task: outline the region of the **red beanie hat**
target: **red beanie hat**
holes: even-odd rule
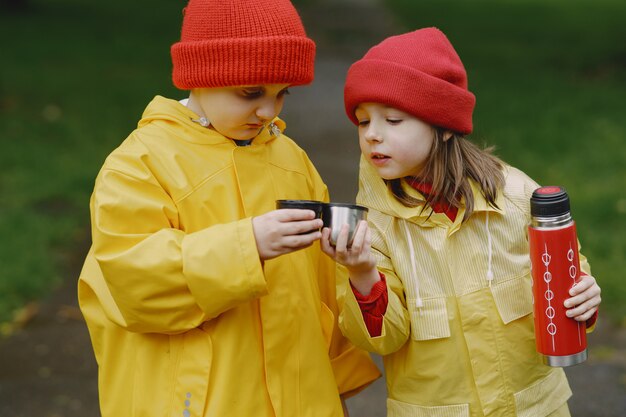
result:
[[[307,37],[298,13],[289,0],[190,0],[185,9],[180,41],[171,46],[173,66],[173,81],[176,87],[184,89],[263,84],[283,84],[300,85],[309,83],[313,80],[315,49],[315,43]]]
[[[368,102],[382,103],[409,113],[429,124],[464,134],[472,133],[472,114],[475,103],[475,97],[467,88],[467,76],[462,62],[446,36],[437,28],[425,28],[416,31],[388,38],[368,51],[363,58],[352,65],[348,72],[344,90],[344,101],[347,114],[354,124],[358,124],[355,114],[356,107],[361,103]]]

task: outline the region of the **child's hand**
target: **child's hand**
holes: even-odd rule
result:
[[[601,290],[593,276],[584,275],[579,282],[571,288],[569,292],[572,297],[565,300],[563,305],[569,309],[565,312],[568,317],[573,318],[577,321],[586,321],[592,317],[596,312],[601,301]]]
[[[348,270],[350,276],[350,280],[360,293],[364,295],[368,295],[373,285],[381,279],[376,268],[376,261],[371,251],[371,233],[366,221],[362,220],[357,226],[351,247],[347,247],[348,239],[348,226],[344,225],[339,233],[335,247],[330,244],[330,236],[331,232],[329,228],[323,228],[322,233],[321,245],[323,251],[337,262],[345,266]]]
[[[323,225],[322,219],[315,219],[315,214],[312,210],[292,209],[281,209],[272,211],[252,219],[253,229],[259,254],[261,260],[268,260],[284,254],[296,251],[309,246],[315,241],[321,238],[321,233],[319,230]]]
[[[336,261],[345,266],[351,272],[356,272],[375,268],[376,264],[370,248],[371,242],[371,233],[366,221],[360,221],[355,232],[352,245],[348,248],[348,225],[344,225],[339,233],[335,247],[330,244],[330,236],[331,232],[329,228],[324,228],[322,232],[322,250]]]

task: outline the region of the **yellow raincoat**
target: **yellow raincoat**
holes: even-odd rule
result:
[[[353,343],[369,351],[383,355],[388,387],[388,417],[458,417],[501,416],[542,417],[549,415],[569,415],[566,403],[571,393],[563,369],[545,366],[535,347],[530,267],[526,232],[530,219],[529,199],[537,184],[513,167],[505,167],[506,186],[497,199],[498,210],[489,206],[474,185],[475,211],[466,223],[460,223],[466,210],[460,209],[454,223],[443,213],[431,213],[431,209],[408,208],[395,199],[372,167],[362,159],[358,203],[370,207],[368,220],[372,229],[372,245],[380,271],[386,275],[389,297],[381,336],[370,337],[353,293],[346,286],[338,292],[344,297],[339,326]],[[422,198],[421,194],[407,185],[404,189],[412,196]],[[581,268],[590,274],[586,259],[581,256]]]
[[[355,392],[380,376],[367,353],[352,346],[336,327],[335,263],[322,253],[318,245],[260,263],[250,218],[274,210],[276,198],[328,200],[327,189],[306,155],[290,138],[263,130],[249,146],[238,147],[230,140],[191,121],[196,115],[178,102],[157,96],[148,106],[137,129],[107,159],[97,178],[91,201],[93,245],[87,257],[79,281],[79,303],[87,322],[99,368],[100,405],[103,417],[296,416],[342,416],[340,395]],[[277,127],[284,129],[284,123],[276,118]]]

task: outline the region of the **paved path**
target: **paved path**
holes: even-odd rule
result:
[[[311,88],[294,88],[283,115],[289,124],[287,132],[307,150],[329,186],[334,201],[353,201],[357,186],[358,145],[354,128],[343,114],[342,99],[343,80],[349,64],[364,53],[368,47],[396,31],[393,21],[374,0],[313,0],[300,9],[310,35],[319,43],[315,83]],[[0,341],[0,417],[98,417],[96,367],[87,332],[76,303],[75,282],[87,245],[87,238],[84,246],[77,248],[68,266],[68,279],[64,286],[39,304],[34,318],[11,337]],[[626,417],[626,331],[611,327],[603,320],[596,332],[590,336],[590,359],[584,364],[567,370],[574,393],[570,405],[573,417]],[[385,413],[385,384],[382,378],[349,402],[352,417],[383,417]]]

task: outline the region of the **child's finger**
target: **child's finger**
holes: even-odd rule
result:
[[[315,219],[315,212],[311,210],[305,209],[279,209],[274,211],[276,214],[278,221],[283,222],[289,222],[306,220]]]
[[[345,255],[347,253],[348,233],[348,224],[343,224],[340,231],[336,242],[335,249],[338,253],[341,253]]]
[[[309,220],[294,222],[289,223],[291,234],[306,234],[306,233],[319,230],[323,225],[322,219],[315,219],[313,220]]]
[[[590,298],[578,296],[577,297],[573,297],[565,301],[564,304],[566,308],[572,307],[565,312],[568,317],[577,317],[591,310],[596,309],[600,302],[600,297],[598,296],[588,297]]]
[[[567,308],[574,308],[580,305],[585,302],[593,296],[585,293],[583,293],[569,298],[564,301],[563,305]]]
[[[367,225],[365,221],[360,221],[357,225],[357,227],[354,235],[353,240],[351,247],[352,250],[358,253],[361,252],[365,242]]]
[[[570,288],[569,292],[570,296],[575,296],[582,293],[591,287],[595,284],[595,278],[585,275],[586,276],[582,276],[580,281]]]
[[[589,309],[586,309],[581,306],[575,309],[569,310],[566,313],[568,317],[572,318],[577,321],[586,321],[590,319],[594,315],[598,308],[597,307],[593,307]]]
[[[336,255],[334,247],[331,245],[330,240],[330,228],[326,227],[322,229],[322,230],[321,247],[323,251],[334,259]]]
[[[596,285],[592,285],[588,287],[584,284],[578,283],[572,288],[580,287],[578,292],[573,296],[569,298],[564,301],[564,306],[567,308],[571,308],[579,305],[589,300],[594,299],[599,305],[600,299],[600,288]]]
[[[315,241],[321,238],[322,234],[318,231],[304,234],[296,234],[292,235],[284,236],[282,242],[283,242],[282,246],[290,251],[298,250],[309,246]]]
[[[365,243],[368,249],[369,248],[371,247],[371,229],[368,227],[367,227],[365,232]]]

